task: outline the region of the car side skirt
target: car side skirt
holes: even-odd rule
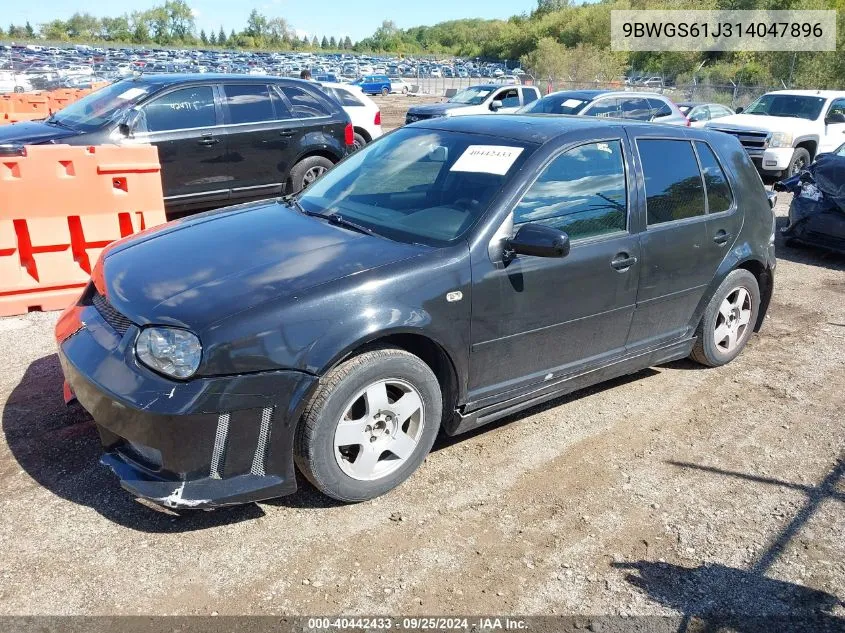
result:
[[[612,363],[565,377],[552,383],[545,384],[534,390],[468,413],[457,411],[452,419],[443,426],[448,435],[461,434],[515,413],[584,388],[609,380],[634,373],[652,366],[688,357],[696,341],[694,336],[655,349],[644,351],[635,355],[621,357]]]

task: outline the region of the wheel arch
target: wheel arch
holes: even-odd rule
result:
[[[372,137],[364,127],[358,126],[353,126],[353,131],[363,137],[368,144],[372,141]]]
[[[453,358],[444,345],[427,334],[418,331],[398,330],[387,332],[380,332],[352,344],[330,361],[319,373],[323,376],[333,368],[347,360],[368,350],[380,347],[395,347],[415,355],[428,365],[437,378],[440,386],[443,402],[443,423],[447,422],[453,414],[462,396],[457,370]]]
[[[754,332],[758,332],[761,328],[769,306],[773,293],[773,276],[771,270],[768,269],[765,264],[756,259],[746,259],[736,265],[733,269],[743,269],[748,271],[756,278],[760,292],[760,305],[758,311],[757,320],[754,326]]]
[[[818,146],[818,140],[813,138],[807,138],[801,140],[796,144],[795,148],[802,148],[807,150],[810,156],[811,163],[815,158]]]

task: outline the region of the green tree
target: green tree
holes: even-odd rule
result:
[[[337,50],[338,48],[338,43],[334,36],[331,36],[329,42],[329,48],[333,50]]]
[[[227,45],[233,48],[239,46],[238,37],[234,29],[232,29],[229,37],[227,41]]]
[[[41,34],[42,38],[52,41],[64,41],[68,40],[68,30],[67,23],[62,20],[58,19],[41,25]]]
[[[319,42],[316,35],[314,35],[311,40],[311,46],[314,50],[315,49],[319,48]]]
[[[29,21],[27,19],[27,21],[24,28],[25,32],[25,36],[28,38],[32,38],[35,36],[35,32]]]
[[[208,37],[204,29],[201,29],[199,35],[200,41],[201,41],[203,45],[208,45],[209,42]]]
[[[215,46],[217,43],[217,37],[216,33],[212,30],[208,38],[208,42],[211,46]]]
[[[132,33],[130,26],[129,18],[125,15],[116,17],[103,17],[100,22],[100,36],[104,39],[110,41],[128,41],[132,39]]]
[[[226,46],[227,42],[227,38],[224,30],[222,26],[223,25],[221,25],[217,38],[217,44],[220,46]]]
[[[350,36],[347,35],[344,39],[343,44],[343,48],[346,50],[352,50],[353,46]]]
[[[329,47],[329,42],[328,38],[324,35],[321,40],[320,47],[322,49],[328,49]]]
[[[257,39],[263,37],[267,29],[268,21],[266,17],[261,14],[255,9],[253,9],[250,14],[247,21],[247,26],[245,33],[250,36]]]
[[[267,22],[266,33],[271,44],[275,46],[289,45],[292,37],[288,23],[284,18],[279,17],[271,19]]]

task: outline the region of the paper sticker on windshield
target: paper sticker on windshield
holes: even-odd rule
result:
[[[524,148],[505,146],[483,145],[470,145],[452,166],[450,171],[487,173],[499,175],[506,174]]]
[[[568,108],[572,108],[579,105],[583,103],[583,101],[578,99],[574,99],[570,98],[562,102],[561,107]]]
[[[118,95],[117,98],[123,100],[131,100],[145,94],[147,89],[140,88],[134,87],[136,88],[131,88]]]

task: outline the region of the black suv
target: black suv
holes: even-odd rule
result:
[[[199,74],[195,75],[146,75],[114,83],[64,108],[43,121],[26,122],[0,127],[0,144],[68,143],[78,145],[150,143],[158,147],[166,207],[171,213],[299,191],[341,159],[353,141],[349,118],[340,106],[309,82],[258,76]]]
[[[401,128],[353,154],[296,197],[220,210],[166,225],[107,247],[95,267],[90,285],[56,324],[66,382],[97,423],[107,452],[104,459],[131,493],[171,507],[210,507],[289,494],[296,489],[295,464],[323,493],[348,502],[383,494],[407,478],[425,458],[440,428],[454,435],[585,386],[686,356],[714,367],[734,359],[763,321],[772,293],[775,264],[773,211],[756,170],[736,137],[702,130],[590,118],[516,115],[441,118]]]

